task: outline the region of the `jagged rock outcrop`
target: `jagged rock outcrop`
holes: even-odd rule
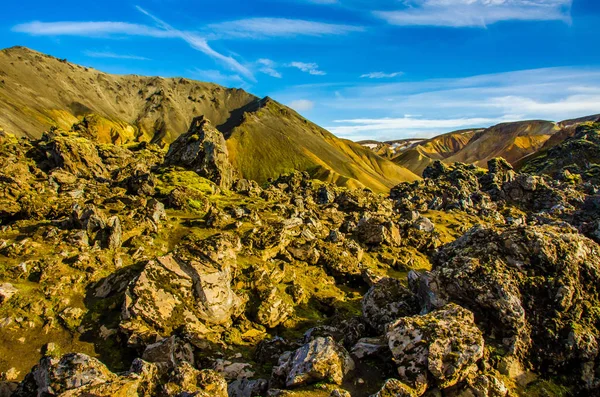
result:
[[[201,329],[206,329],[205,325],[219,325],[228,324],[241,307],[241,300],[231,289],[232,273],[236,266],[236,252],[241,248],[239,238],[229,235],[217,235],[204,240],[197,240],[192,237],[184,244],[168,255],[149,261],[144,267],[140,275],[132,281],[127,290],[127,297],[123,309],[121,325],[129,334],[147,341],[153,334],[168,336],[171,330],[187,325],[196,325]]]
[[[93,142],[73,134],[62,133],[58,129],[43,136],[39,148],[45,154],[48,168],[51,169],[59,168],[79,177],[86,178],[106,178],[108,175],[108,171],[99,154],[96,146]]]
[[[372,395],[371,397],[418,397],[417,392],[412,388],[408,386],[400,381],[396,379],[388,379],[377,393]]]
[[[475,324],[473,314],[469,311],[455,304],[448,304],[442,308],[422,316],[403,317],[389,324],[386,333],[386,338],[401,380],[414,388],[420,396],[429,386],[435,385],[442,389],[452,386],[463,380],[469,375],[478,371],[476,364],[484,355],[484,340],[481,332]]]
[[[432,306],[439,306],[448,301],[455,302],[473,311],[480,326],[488,336],[518,359],[547,371],[567,373],[583,382],[586,388],[597,388],[600,383],[595,371],[597,367],[599,330],[597,326],[599,318],[595,309],[600,303],[600,296],[597,290],[589,287],[600,283],[600,261],[598,245],[577,233],[573,229],[548,226],[530,227],[491,228],[475,227],[459,239],[443,248],[435,258],[432,272],[427,283],[418,283],[424,290],[421,295],[435,295],[437,300]]]
[[[286,352],[279,359],[278,366],[273,369],[272,380],[274,384],[281,383],[287,387],[293,387],[315,383],[327,379],[331,380],[335,384],[341,385],[345,375],[354,368],[354,362],[346,350],[335,342],[331,337],[319,337],[301,347],[294,352]]]
[[[403,285],[401,281],[393,278],[383,278],[370,288],[362,300],[362,314],[368,324],[380,333],[384,331],[387,324],[401,317],[413,316],[420,312],[420,305],[416,295]]]
[[[555,178],[561,179],[567,182],[577,182],[578,179],[583,182],[590,182],[596,185],[600,184],[600,167],[597,165],[600,160],[600,122],[588,125],[584,125],[577,127],[574,136],[568,138],[561,143],[529,159],[525,159],[521,171],[526,173],[545,174]]]
[[[20,385],[13,395],[17,397],[46,396],[56,396],[61,395],[67,391],[89,385],[93,386],[104,383],[115,381],[118,377],[108,370],[105,365],[96,359],[79,353],[72,353],[64,356],[59,359],[50,357],[44,357],[37,366],[35,366]]]
[[[227,189],[231,188],[235,178],[235,172],[229,160],[228,152],[224,135],[211,125],[211,124],[203,115],[194,119],[187,133],[181,135],[170,145],[169,150],[165,158],[165,164],[170,165],[176,165],[191,169],[198,173],[199,175],[212,181],[222,188]]]

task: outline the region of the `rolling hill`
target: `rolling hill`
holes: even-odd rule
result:
[[[79,131],[98,142],[120,144],[139,141],[149,141],[166,146],[187,130],[194,117],[203,115],[225,135],[232,162],[242,176],[262,182],[294,170],[307,171],[314,177],[343,186],[367,187],[377,191],[386,191],[399,182],[419,179],[413,173],[377,155],[360,145],[339,138],[305,119],[294,111],[268,98],[261,99],[240,89],[228,89],[215,84],[199,82],[183,78],[146,77],[135,75],[112,75],[78,65],[22,47],[14,47],[0,51],[0,128],[17,136],[37,138],[50,128]]]

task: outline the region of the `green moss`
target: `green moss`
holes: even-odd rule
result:
[[[216,190],[216,185],[209,180],[200,176],[195,172],[178,168],[170,168],[159,171],[157,174],[159,182],[157,189],[160,194],[167,195],[172,190],[177,187],[185,187],[194,189],[206,195],[212,195]]]
[[[539,380],[535,381],[526,387],[518,391],[518,394],[522,396],[533,397],[566,397],[572,395],[571,389],[567,387],[561,385],[552,380]]]

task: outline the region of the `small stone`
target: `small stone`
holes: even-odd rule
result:
[[[0,305],[8,300],[18,292],[18,289],[13,286],[12,284],[8,283],[2,283],[4,284],[0,284]]]

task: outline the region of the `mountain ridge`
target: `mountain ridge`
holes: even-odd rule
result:
[[[262,99],[242,90],[181,78],[146,77],[137,75],[113,75],[75,64],[22,47],[14,47],[0,51],[0,127],[18,136],[39,138],[44,131],[53,128],[76,131],[100,143],[123,144],[144,141],[167,145],[186,132],[193,119],[202,114],[226,137],[232,161],[242,176],[264,183],[283,174],[299,170],[343,186],[367,187],[377,191],[386,191],[399,182],[417,180],[418,176],[350,141],[340,139],[281,104],[268,97]]]

